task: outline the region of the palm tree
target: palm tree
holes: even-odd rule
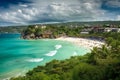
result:
[[[90,54],[89,58],[88,59],[90,63],[96,64],[97,62],[96,63],[97,57],[96,57],[98,53],[98,48],[96,47],[94,47]]]

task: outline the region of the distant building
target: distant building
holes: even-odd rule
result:
[[[87,32],[83,31],[85,32],[80,32],[80,34],[89,34],[89,32]]]
[[[120,32],[120,28],[105,28],[105,30],[103,31],[108,32]]]
[[[43,25],[42,24],[41,28],[44,29],[47,27]]]
[[[36,25],[34,26],[35,28],[42,27],[40,28],[45,29],[47,27],[45,25],[41,25],[41,26]]]
[[[90,34],[88,33],[92,30],[89,26],[89,28],[86,28],[81,31],[80,34]]]
[[[36,26],[35,24],[35,28],[38,28],[37,24]]]
[[[91,30],[94,30],[92,31],[96,33],[100,33],[104,32],[104,28],[99,27],[95,27]]]

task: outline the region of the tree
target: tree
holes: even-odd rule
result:
[[[104,80],[104,74],[105,74],[103,70],[102,69],[102,68],[88,64],[84,63],[82,63],[78,65],[73,69],[73,80]]]
[[[36,29],[35,34],[36,36],[40,36],[42,33],[42,32],[41,28],[37,28],[39,29]]]

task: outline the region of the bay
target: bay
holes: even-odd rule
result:
[[[64,41],[60,41],[52,39],[46,39],[32,40],[28,40],[20,39],[20,34],[0,34],[0,80],[2,80],[11,77],[22,75],[26,73],[27,71],[31,70],[35,67],[39,65],[44,65],[48,62],[49,62],[54,59],[61,60],[67,59],[71,57],[72,56],[83,55],[90,51],[90,50],[85,48],[81,46],[82,47],[73,44],[69,42]]]

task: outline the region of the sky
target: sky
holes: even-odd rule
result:
[[[113,20],[117,21],[120,20],[120,0],[0,0],[0,26],[9,25],[20,25],[29,24],[46,23],[56,23],[63,22],[82,21],[104,21]]]

